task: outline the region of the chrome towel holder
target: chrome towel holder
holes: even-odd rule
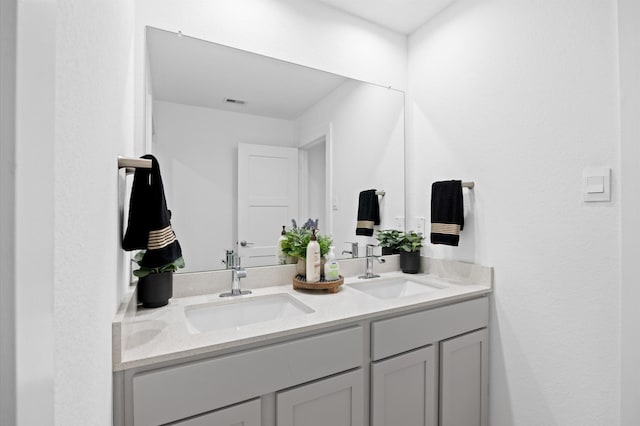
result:
[[[125,168],[127,173],[133,173],[136,168],[148,169],[152,168],[152,162],[150,159],[136,158],[118,156],[118,169]]]

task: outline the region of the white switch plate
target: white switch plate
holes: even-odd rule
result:
[[[583,200],[586,202],[596,202],[611,201],[611,169],[607,167],[600,167],[598,168],[587,168],[583,170],[582,181],[582,186]]]
[[[395,229],[400,231],[404,231],[404,216],[396,216],[394,221],[394,225]]]
[[[425,234],[426,218],[424,217],[416,217],[414,220],[414,226],[415,232]]]

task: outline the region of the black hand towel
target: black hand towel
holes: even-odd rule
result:
[[[139,168],[135,170],[129,209],[128,226],[122,244],[124,250],[147,249],[139,265],[154,268],[163,266],[171,263],[182,256],[180,244],[177,240],[170,223],[171,213],[167,208],[159,164],[156,158],[151,155],[145,155],[141,158],[152,160],[152,169]]]
[[[463,207],[462,184],[460,180],[450,180],[452,181],[433,182],[432,187],[431,210],[431,243],[457,246],[459,242],[459,234],[464,226],[464,212]]]
[[[374,225],[380,225],[380,216],[378,198],[375,189],[360,191],[357,221],[356,235],[372,236]]]

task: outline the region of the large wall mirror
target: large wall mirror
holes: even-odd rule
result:
[[[152,131],[152,151],[161,165],[168,205],[172,212],[172,224],[183,249],[187,272],[224,269],[225,251],[233,250],[243,256],[243,267],[276,264],[275,246],[283,226],[291,227],[291,218],[302,224],[309,218],[319,220],[320,233],[332,235],[338,256],[351,245],[347,242],[376,243],[375,238],[355,236],[359,193],[370,188],[385,192],[380,198],[381,229],[395,227],[404,220],[404,93],[399,91],[159,29],[147,28],[150,85],[149,118]]]

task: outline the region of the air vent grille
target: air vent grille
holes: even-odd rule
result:
[[[228,103],[239,105],[245,105],[247,102],[243,100],[236,99],[230,98],[225,98],[225,102]]]

